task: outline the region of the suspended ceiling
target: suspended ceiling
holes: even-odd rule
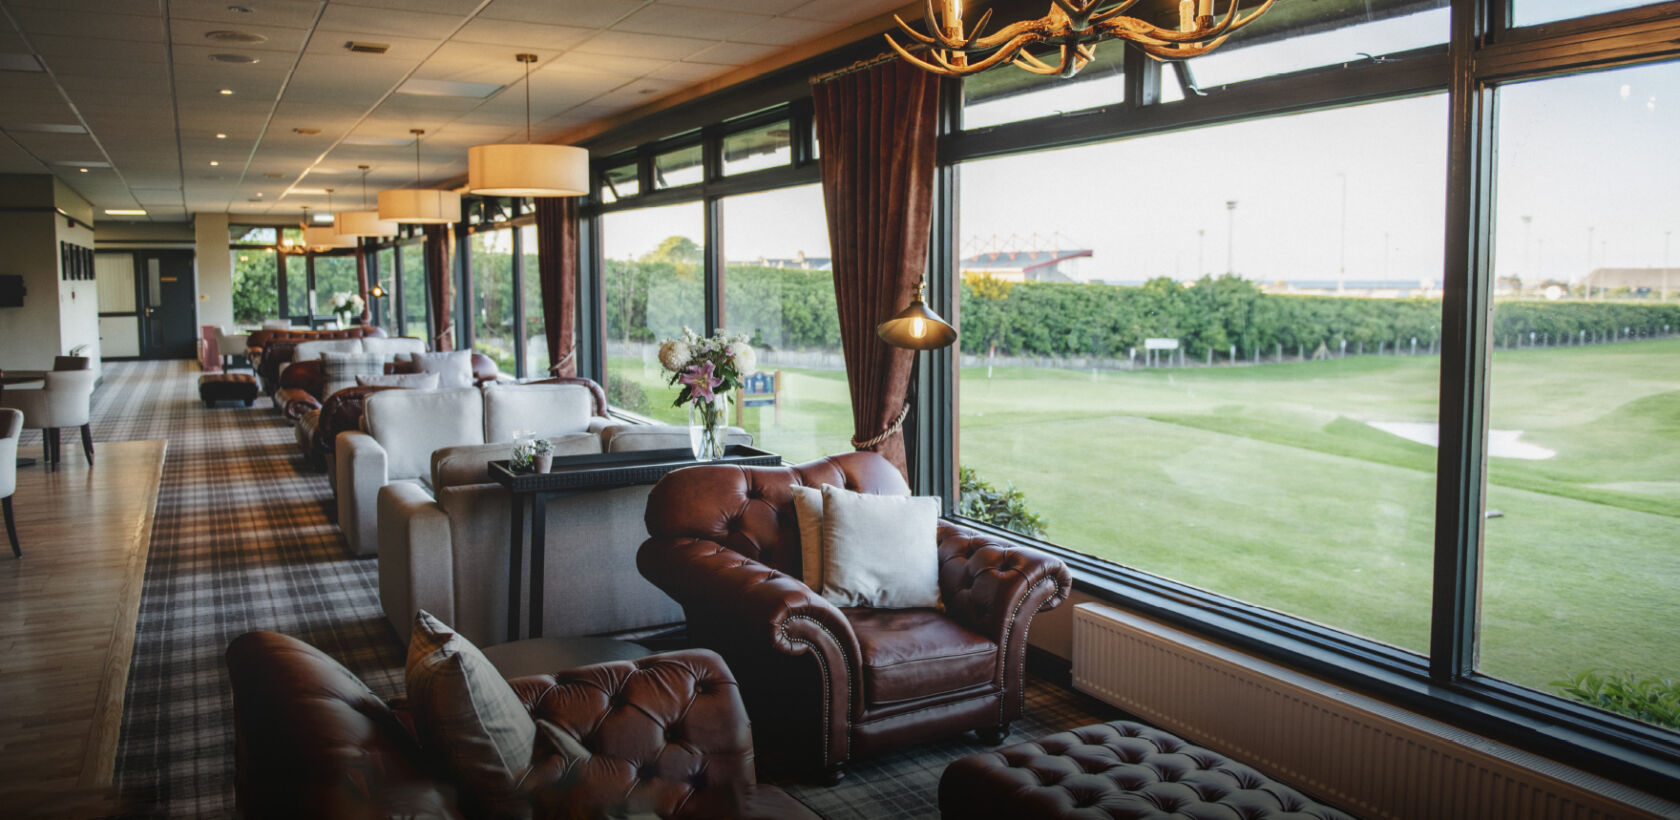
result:
[[[536,53],[529,87],[533,136],[543,142],[760,64],[899,9],[905,0],[161,0],[0,0],[0,173],[54,174],[92,203],[100,220],[182,221],[195,212],[291,215],[328,208],[327,187],[340,211],[361,202],[360,165],[369,165],[368,191],[412,185],[417,174],[412,128],[424,129],[419,176],[428,185],[464,178],[468,145],[525,140],[525,87],[517,52]],[[351,52],[352,42],[388,46],[384,54]],[[105,209],[145,209],[144,217],[104,216]]]

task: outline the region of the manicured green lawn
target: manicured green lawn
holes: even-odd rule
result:
[[[997,485],[1012,481],[1049,523],[1049,540],[1118,562],[1419,652],[1428,648],[1436,449],[1378,430],[1370,422],[1435,422],[1439,363],[1434,357],[1367,357],[1324,362],[1151,372],[1089,372],[1045,369],[964,369],[960,392],[960,461]],[[1522,431],[1521,441],[1556,451],[1549,460],[1490,459],[1489,507],[1503,514],[1486,522],[1481,669],[1536,689],[1589,666],[1680,678],[1680,339],[1495,353],[1490,428]],[[763,446],[796,461],[849,449],[850,408],[842,372],[785,370],[782,423],[767,410],[748,409],[745,425]],[[656,364],[613,359],[610,367],[648,390],[650,416],[686,424]]]

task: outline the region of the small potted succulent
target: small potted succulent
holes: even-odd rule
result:
[[[536,438],[530,442],[531,463],[533,472],[538,473],[548,473],[552,465],[553,453],[553,444],[548,438]]]

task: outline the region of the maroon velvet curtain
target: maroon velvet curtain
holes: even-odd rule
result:
[[[876,326],[910,303],[926,266],[936,159],[937,77],[896,60],[814,83],[815,114],[841,336],[854,418],[854,447],[878,451],[905,472],[905,444],[899,425],[904,415],[914,352],[885,344],[876,334]]]
[[[576,377],[575,334],[576,297],[579,266],[579,220],[577,198],[537,198],[535,221],[538,245],[541,297],[546,337],[552,376]]]
[[[428,299],[430,311],[430,342],[432,350],[444,352],[454,350],[452,279],[449,268],[449,248],[452,238],[451,225],[428,225],[424,227],[425,243],[425,266],[428,288]]]

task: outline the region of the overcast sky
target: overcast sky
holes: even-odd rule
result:
[[[1017,237],[1016,243],[1092,249],[1085,276],[1129,281],[1163,275],[1185,280],[1233,269],[1249,279],[1440,280],[1443,262],[1447,119],[1446,95],[1432,96],[1212,127],[1147,138],[966,163],[961,170],[960,234],[965,253]],[[1680,226],[1680,66],[1672,62],[1507,86],[1499,92],[1499,182],[1496,195],[1496,274],[1577,280],[1590,268],[1662,266],[1665,235]],[[1444,40],[1448,20],[1444,9],[1248,50],[1230,49],[1191,62],[1203,87],[1272,72],[1358,59],[1357,52],[1389,53]],[[725,200],[726,258],[826,256],[827,240],[818,187],[810,186]],[[701,238],[701,209],[698,203],[609,215],[605,228],[607,257],[639,256],[673,233]],[[1103,83],[1062,83],[1040,95],[975,108],[969,122],[1097,105],[1112,90]],[[1637,4],[1623,0],[1519,0],[1519,12],[1535,20],[1563,17],[1563,10],[1601,10]],[[1680,267],[1680,238],[1669,237],[1668,263]]]

